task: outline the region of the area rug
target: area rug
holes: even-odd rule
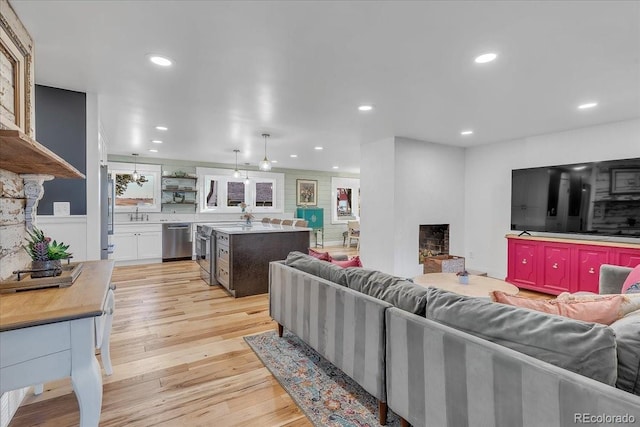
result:
[[[320,427],[330,426],[351,427],[379,426],[378,419],[378,401],[350,378],[317,353],[296,336],[286,331],[281,339],[274,330],[257,335],[243,337],[248,344],[315,426]],[[400,426],[399,417],[391,411],[388,411],[387,426]]]

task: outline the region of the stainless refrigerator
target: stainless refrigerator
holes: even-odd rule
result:
[[[115,190],[113,180],[110,178],[107,165],[100,166],[100,198],[101,220],[100,236],[101,250],[101,259],[108,259],[108,256],[111,252],[109,242],[109,235],[113,234],[114,209],[114,204]]]

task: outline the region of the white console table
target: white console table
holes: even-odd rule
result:
[[[110,284],[114,261],[84,261],[83,271],[70,287],[32,290],[10,294],[0,294],[0,393],[70,376],[80,409],[80,427],[98,426],[102,401],[102,378],[99,364],[95,356],[96,340],[96,327],[98,318],[108,315],[110,300]]]

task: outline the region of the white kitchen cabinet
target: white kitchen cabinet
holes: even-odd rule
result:
[[[112,259],[119,261],[143,261],[156,260],[161,261],[162,257],[162,229],[160,224],[116,224],[114,228],[114,233],[111,237],[111,242],[114,246],[113,250]]]

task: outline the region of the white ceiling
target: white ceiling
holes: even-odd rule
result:
[[[149,157],[234,163],[234,148],[240,149],[239,162],[255,165],[263,156],[263,131],[272,135],[268,142],[268,158],[279,160],[277,167],[319,170],[359,171],[359,145],[394,135],[465,147],[640,117],[640,2],[636,1],[430,1],[420,2],[380,1],[318,2],[126,1],[10,1],[36,42],[36,83],[98,94],[100,115],[110,154],[138,154]],[[145,55],[155,52],[173,58],[175,65],[165,70],[151,64]],[[499,54],[495,63],[475,65],[474,56],[491,51]],[[595,99],[600,104],[595,109],[578,111],[576,105]],[[357,105],[370,102],[376,109],[367,113],[358,112]],[[153,129],[159,123],[170,128],[166,133]],[[165,142],[157,147],[149,141],[157,137]],[[474,129],[472,136],[459,135],[465,129]],[[157,155],[147,152],[149,148],[159,148]]]

